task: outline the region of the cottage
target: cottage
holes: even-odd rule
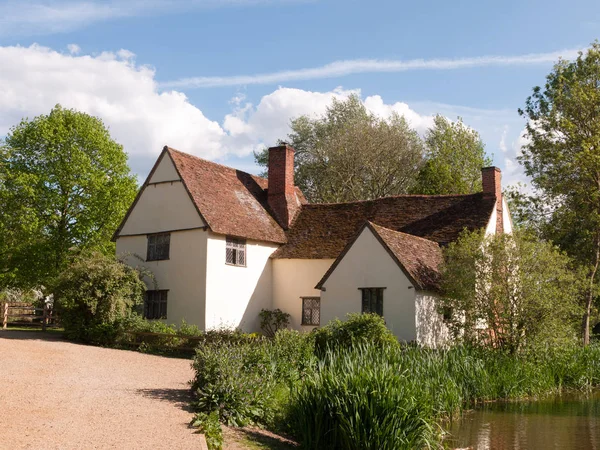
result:
[[[447,330],[436,306],[439,289],[439,269],[441,262],[441,247],[455,240],[463,229],[484,229],[491,234],[511,231],[510,214],[501,192],[501,172],[495,167],[483,168],[483,192],[478,194],[434,196],[414,195],[393,196],[374,200],[332,204],[309,204],[294,183],[294,149],[285,145],[269,149],[269,175],[268,180],[165,147],[114,236],[118,253],[133,265],[143,264],[155,274],[156,282],[147,291],[143,313],[148,318],[177,323],[183,319],[204,329],[224,327],[239,327],[249,332],[259,328],[259,310],[278,308],[290,314],[292,328],[308,330],[351,312],[374,312],[384,316],[389,327],[399,339],[435,346],[447,338]]]

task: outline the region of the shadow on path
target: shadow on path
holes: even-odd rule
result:
[[[189,413],[193,413],[194,409],[191,404],[193,398],[191,389],[178,389],[169,388],[165,389],[137,389],[136,393],[144,397],[158,400],[170,402],[176,406]]]
[[[41,330],[10,330],[12,329],[2,330],[0,328],[0,339],[21,340],[32,340],[55,341],[65,341],[65,339],[60,331],[47,331],[45,332]]]

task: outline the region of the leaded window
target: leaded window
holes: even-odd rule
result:
[[[169,259],[170,247],[170,233],[160,233],[158,234],[152,234],[147,236],[147,261],[152,261],[165,260]]]
[[[149,319],[167,319],[167,310],[168,290],[147,290],[145,294],[144,311],[144,318]]]
[[[383,292],[385,288],[359,288],[362,293],[362,313],[374,313],[383,316]]]
[[[316,326],[320,325],[320,297],[302,297],[302,325],[307,325]]]
[[[239,266],[246,266],[246,240],[228,237],[226,239],[226,264],[234,265]]]

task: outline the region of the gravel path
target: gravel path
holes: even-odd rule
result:
[[[188,382],[193,376],[189,360],[153,356],[130,351],[108,349],[71,343],[42,335],[38,332],[9,331],[0,331],[0,449],[184,449],[199,448],[199,436],[187,425],[193,416],[188,406],[189,398]]]

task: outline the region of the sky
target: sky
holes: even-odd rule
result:
[[[164,145],[253,173],[259,172],[251,152],[274,144],[288,134],[290,119],[305,114],[320,116],[331,102],[356,92],[370,111],[384,118],[397,111],[414,127],[423,136],[437,113],[454,120],[458,117],[481,134],[488,153],[503,172],[504,186],[527,180],[517,159],[522,144],[525,121],[517,114],[534,86],[542,85],[558,58],[572,59],[600,36],[600,2],[596,1],[430,1],[415,2],[367,0],[129,0],[125,1],[29,0],[0,0],[0,137],[23,118],[48,113],[56,103],[100,117],[129,156],[131,168],[142,182]]]

